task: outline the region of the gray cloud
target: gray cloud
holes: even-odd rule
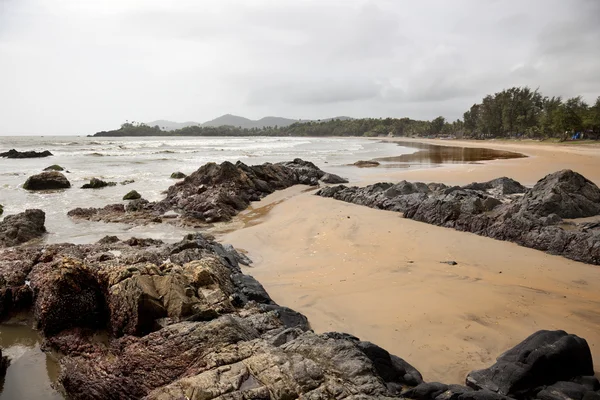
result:
[[[430,0],[417,2],[390,0],[216,0],[167,2],[156,0],[0,0],[0,134],[87,134],[115,127],[126,119],[139,121],[161,119],[204,121],[228,112],[255,118],[273,114],[296,118],[322,118],[335,115],[429,118],[441,115],[454,120],[483,96],[516,84],[538,88],[545,94],[567,97],[580,94],[592,102],[600,93],[600,57],[597,52],[600,41],[600,2],[593,0],[533,0],[525,2],[514,0]]]

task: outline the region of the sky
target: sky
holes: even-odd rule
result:
[[[600,0],[213,0],[0,0],[0,135],[90,134],[119,127],[125,121],[171,120],[204,122],[226,113],[257,119],[268,115],[302,119],[316,119],[337,116],[434,118],[441,115],[452,121],[484,96],[512,86],[539,88],[543,95],[580,96],[592,103],[600,93]]]

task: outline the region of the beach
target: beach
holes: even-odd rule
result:
[[[595,359],[600,359],[600,311],[600,295],[595,288],[600,281],[600,269],[596,266],[576,262],[513,244],[404,219],[399,213],[378,210],[315,196],[306,187],[298,186],[276,193],[256,203],[234,220],[233,225],[242,228],[217,234],[218,239],[246,252],[255,263],[244,271],[262,283],[275,301],[305,314],[316,332],[343,331],[376,343],[410,362],[422,372],[425,379],[462,383],[468,371],[488,366],[504,351],[539,329],[562,329],[586,338]],[[517,142],[427,140],[426,143],[467,147],[482,147],[522,153],[529,157],[478,162],[474,164],[456,164],[424,169],[404,169],[382,168],[364,178],[359,185],[383,181],[394,182],[402,180],[464,184],[507,176],[530,186],[549,173],[569,167],[600,185],[600,154],[598,145],[572,145]]]

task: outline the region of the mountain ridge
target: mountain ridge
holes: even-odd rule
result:
[[[192,121],[182,122],[178,122],[167,120],[155,120],[146,124],[152,126],[158,125],[161,129],[169,131],[179,129],[190,126],[204,126],[208,127],[231,126],[239,127],[247,129],[257,128],[261,129],[267,127],[285,127],[297,122],[322,121],[320,122],[338,119],[343,120],[353,119],[352,117],[344,116],[335,117],[317,120],[309,120],[295,119],[273,116],[268,116],[255,120],[231,114],[225,114],[212,120],[201,123]]]

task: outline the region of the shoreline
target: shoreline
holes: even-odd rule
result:
[[[255,264],[244,271],[258,279],[278,303],[305,313],[316,332],[335,330],[347,332],[380,345],[412,362],[427,380],[462,382],[467,371],[486,366],[504,349],[513,346],[523,337],[538,329],[565,329],[589,339],[595,360],[600,357],[600,349],[592,345],[599,342],[600,315],[597,311],[600,297],[593,289],[600,281],[600,268],[509,243],[404,219],[398,214],[313,196],[309,193],[288,193],[287,199],[270,207],[254,225],[219,235],[219,239],[247,252]],[[461,184],[508,176],[531,186],[550,168],[556,172],[556,153],[563,150],[552,145],[545,148],[530,145],[518,146],[502,143],[496,148],[528,154],[528,158],[489,161],[478,165],[458,164],[434,168],[382,171],[386,181],[417,180]],[[600,156],[591,154],[588,149],[568,149],[561,163],[600,184],[600,171],[590,171],[590,162],[600,166]],[[481,146],[481,142],[436,141],[432,144]],[[252,209],[260,209],[273,200],[269,197],[251,205]],[[358,186],[383,180],[370,176]],[[439,263],[447,260],[458,261],[456,267]]]

